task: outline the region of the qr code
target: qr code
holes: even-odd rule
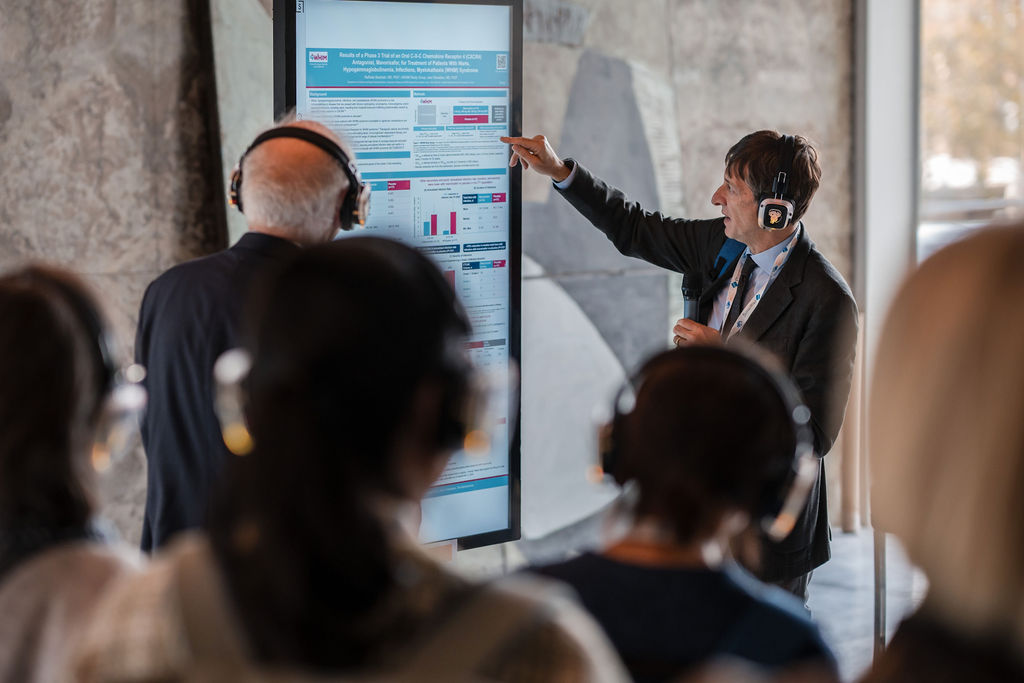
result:
[[[506,71],[508,68],[508,54],[498,54],[496,57],[496,71]]]

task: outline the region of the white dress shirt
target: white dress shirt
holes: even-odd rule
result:
[[[756,265],[750,275],[750,281],[746,289],[740,311],[742,312],[753,297],[769,280],[772,268],[776,259],[791,239],[788,237],[773,247],[757,254],[750,255],[749,246],[743,253],[743,257],[749,255]],[[714,300],[712,312],[708,322],[708,326],[721,332],[721,328],[726,318],[726,305],[729,287],[723,287]]]

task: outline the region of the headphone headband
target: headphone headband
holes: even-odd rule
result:
[[[777,152],[778,156],[778,169],[772,181],[771,193],[761,196],[758,211],[758,223],[761,228],[767,230],[784,230],[790,225],[794,217],[795,208],[789,190],[791,173],[796,153],[796,141],[793,135],[781,135],[778,140]]]
[[[339,218],[343,230],[350,230],[356,224],[365,225],[369,207],[369,186],[363,182],[357,167],[340,146],[328,137],[309,129],[296,126],[281,126],[265,131],[256,137],[243,153],[232,174],[229,195],[230,203],[243,213],[241,193],[242,171],[245,159],[252,150],[261,144],[273,139],[288,138],[302,140],[314,145],[332,157],[344,171],[349,183],[349,187],[342,204]]]
[[[760,518],[761,528],[774,540],[784,539],[794,527],[817,475],[819,464],[814,454],[813,435],[810,425],[810,411],[803,402],[795,385],[784,373],[761,362],[749,352],[710,346],[694,346],[670,350],[652,359],[628,382],[616,392],[613,404],[611,421],[601,428],[599,435],[601,469],[615,478],[618,483],[625,484],[624,475],[616,470],[620,468],[623,423],[635,408],[635,398],[650,377],[672,362],[678,363],[685,358],[687,362],[699,364],[715,360],[741,365],[744,371],[759,377],[771,387],[773,393],[782,404],[794,433],[794,447],[789,466],[777,476],[772,475],[764,484],[763,500],[755,514]]]
[[[782,135],[779,140],[779,146],[778,150],[779,158],[779,169],[773,181],[772,191],[776,199],[784,199],[788,193],[788,185],[796,150],[795,145],[795,138],[790,135]]]

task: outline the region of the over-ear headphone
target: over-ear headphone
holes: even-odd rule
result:
[[[633,378],[621,386],[614,396],[610,421],[600,427],[598,437],[600,465],[604,473],[613,477],[622,486],[629,477],[622,470],[625,423],[633,413],[637,397],[643,392],[643,386],[653,376],[674,365],[717,363],[730,365],[748,376],[757,377],[780,403],[793,434],[794,452],[784,455],[787,465],[767,469],[755,515],[768,535],[777,540],[785,538],[794,526],[816,477],[819,466],[813,451],[813,434],[810,428],[810,411],[803,403],[796,387],[785,374],[764,364],[750,352],[716,346],[692,346],[673,349],[653,359]]]
[[[790,177],[796,152],[796,142],[794,137],[790,135],[783,135],[779,137],[778,148],[778,156],[779,164],[777,172],[773,180],[771,194],[761,195],[758,211],[758,223],[761,228],[767,230],[782,230],[789,226],[792,221],[795,208],[789,191]]]
[[[288,138],[303,140],[318,147],[338,162],[350,183],[340,208],[340,225],[343,230],[351,230],[356,224],[364,226],[368,217],[370,189],[362,180],[357,167],[340,146],[330,139],[312,130],[295,126],[280,126],[266,131],[257,136],[242,155],[232,173],[229,192],[229,202],[244,214],[241,195],[244,159],[254,148],[271,139]]]

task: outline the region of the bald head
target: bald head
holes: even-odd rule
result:
[[[275,138],[262,143],[245,156],[242,168],[243,179],[241,197],[249,229],[272,234],[303,244],[312,244],[331,240],[339,226],[338,213],[349,184],[345,172],[332,156],[311,142],[293,138]],[[276,127],[306,128],[336,142],[351,158],[351,152],[340,138],[328,128],[314,121],[303,120],[284,123]]]

